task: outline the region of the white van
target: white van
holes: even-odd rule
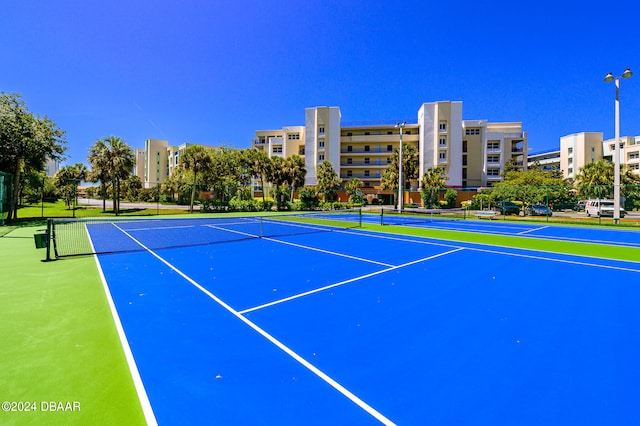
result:
[[[596,216],[598,217],[602,216],[606,216],[613,217],[614,213],[614,201],[606,199],[594,199],[586,201],[585,210],[587,216]],[[621,207],[620,208],[620,218],[623,218],[627,212]]]

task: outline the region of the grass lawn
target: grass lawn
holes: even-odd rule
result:
[[[2,401],[28,403],[33,410],[29,412],[10,411],[0,410],[0,425],[132,425],[145,424],[141,407],[104,292],[94,259],[89,257],[57,262],[41,262],[45,250],[35,250],[33,234],[42,227],[23,226],[12,230],[0,239],[0,262],[2,266],[0,283],[0,334],[2,341],[0,360]],[[79,411],[43,411],[49,402],[64,403],[70,402],[72,407],[79,407]]]

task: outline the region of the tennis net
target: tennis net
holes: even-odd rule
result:
[[[271,238],[330,231],[337,229],[361,227],[361,213],[359,209],[344,210],[255,216],[232,216],[197,218],[145,218],[75,219],[49,219],[47,232],[50,237],[47,252],[47,261],[64,257],[173,248],[213,244],[259,238]]]
[[[381,209],[380,222],[383,225],[408,225],[426,223],[435,223],[443,221],[460,220],[466,219],[466,209],[462,208],[454,208],[450,209],[409,209],[400,211],[395,209]]]

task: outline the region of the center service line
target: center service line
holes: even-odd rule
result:
[[[251,308],[250,308],[237,312],[241,315],[278,304],[282,303],[323,291],[357,281],[394,270],[439,257],[459,251],[465,248],[458,248],[456,249],[441,253],[428,257],[409,262],[371,273],[319,288],[315,289],[271,302]]]
[[[254,323],[241,314],[180,270],[162,257],[147,247],[123,229],[115,225],[113,225],[156,258],[178,274],[183,278],[241,321],[309,370],[331,386],[365,411],[383,424],[390,426],[395,426],[395,423],[377,411],[350,391],[305,359]]]

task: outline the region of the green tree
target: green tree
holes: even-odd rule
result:
[[[584,164],[576,178],[576,182],[580,194],[585,198],[611,198],[613,194],[614,170],[614,164],[606,160],[598,160],[600,161]]]
[[[324,202],[334,199],[341,184],[341,179],[339,178],[332,165],[329,161],[324,161],[318,165],[316,174],[317,180],[317,189],[318,193],[322,194]]]
[[[353,178],[346,182],[345,187],[346,192],[349,194],[349,201],[352,203],[362,203],[363,201],[361,189],[364,183],[358,178]]]
[[[20,95],[0,92],[0,170],[14,174],[13,193],[13,200],[19,200],[21,173],[28,170],[42,171],[47,160],[61,160],[66,150],[64,136],[65,132],[59,129],[54,122],[45,117],[38,117],[29,112]],[[17,218],[17,204],[13,204],[8,212],[7,221]]]
[[[265,185],[265,179],[268,179],[272,165],[271,164],[271,160],[265,151],[256,149],[245,150],[245,156],[251,164],[251,171],[254,177],[260,180],[260,186],[262,190],[262,198],[264,203],[266,194]]]
[[[87,174],[87,169],[83,164],[79,163],[72,166],[67,166],[60,169],[54,179],[54,184],[59,195],[62,198],[66,201],[68,210],[69,208],[70,210],[75,203],[77,195],[77,188],[81,181],[85,181]]]
[[[133,151],[121,137],[110,136],[102,139],[107,148],[106,154],[108,159],[107,163],[109,179],[111,184],[114,212],[117,216],[119,213],[119,209],[121,189],[121,182],[129,178],[132,173],[133,168],[135,164],[135,159]]]
[[[403,143],[403,179],[405,190],[410,184],[410,180],[418,180],[419,168],[419,157],[418,152],[414,146]],[[383,190],[389,190],[398,191],[399,176],[399,150],[395,150],[391,158],[391,162],[384,171],[381,177],[381,186]]]
[[[193,212],[193,207],[196,191],[198,174],[213,167],[212,160],[210,152],[202,146],[195,145],[187,148],[181,157],[180,162],[183,168],[192,172],[193,174],[193,183],[190,200],[190,213]]]
[[[434,167],[426,170],[421,180],[421,195],[424,205],[429,208],[433,208],[434,205],[439,206],[439,191],[446,187],[447,178],[444,171],[438,167]]]
[[[301,156],[294,154],[284,159],[283,164],[283,173],[286,185],[288,185],[290,190],[289,199],[292,203],[294,191],[298,188],[304,186],[306,172],[304,159]]]
[[[103,202],[103,212],[106,211],[107,186],[110,182],[110,151],[106,141],[106,139],[101,139],[94,142],[94,143],[89,150],[89,155],[88,159],[91,166],[91,170],[87,177],[90,182],[100,182],[100,196]]]

